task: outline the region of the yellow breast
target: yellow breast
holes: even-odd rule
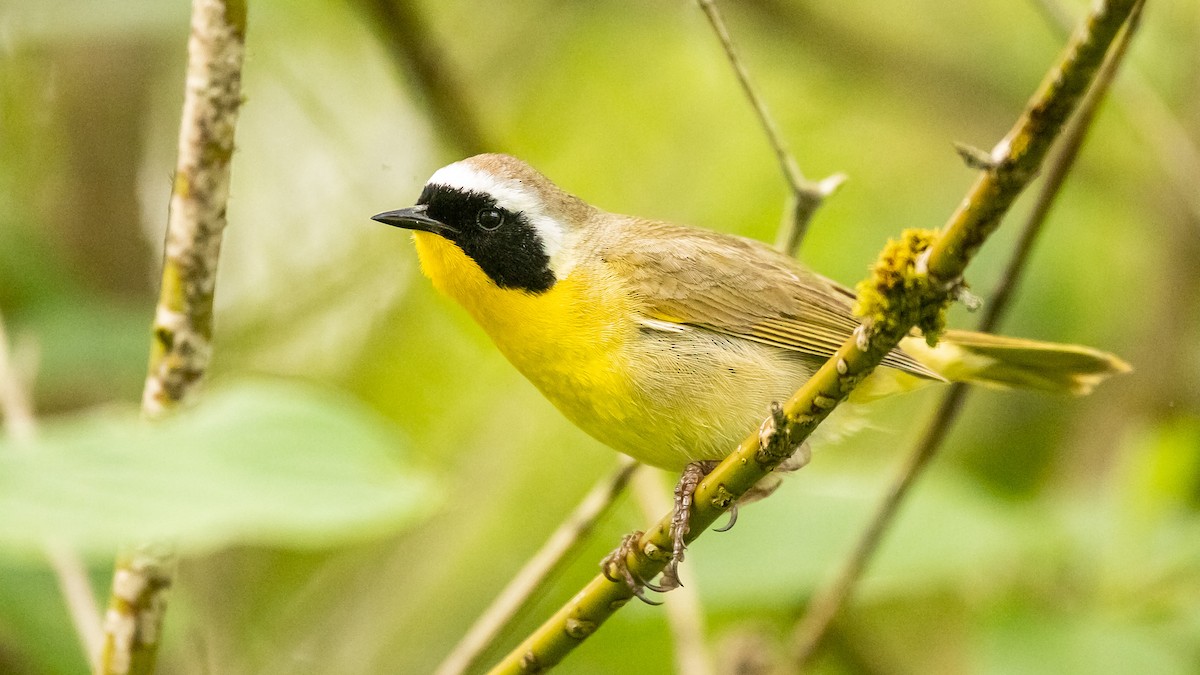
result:
[[[636,329],[629,319],[623,292],[608,280],[591,277],[581,268],[543,294],[497,287],[478,266],[455,245],[436,235],[415,231],[414,236],[423,272],[431,279],[435,287],[461,304],[488,334],[504,355],[569,419],[603,441],[598,428],[620,423],[628,415],[627,404],[632,394],[620,351]]]
[[[635,319],[641,308],[623,283],[602,268],[580,265],[546,292],[538,294],[498,287],[460,248],[438,236],[415,231],[415,239],[423,270],[437,288],[461,304],[488,334],[504,355],[572,422],[603,443],[656,467],[679,470],[689,461],[723,458],[767,413],[770,402],[784,400],[808,377],[812,367],[784,350],[695,328],[666,331],[640,328]]]

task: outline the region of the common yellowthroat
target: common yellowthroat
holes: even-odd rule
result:
[[[753,240],[670,223],[605,212],[564,191],[526,163],[506,155],[484,153],[449,165],[433,173],[413,207],[377,214],[374,220],[412,230],[422,269],[436,287],[465,307],[509,360],[572,422],[600,441],[647,464],[676,471],[693,462],[722,459],[765,418],[772,402],[786,400],[852,333],[859,324],[852,314],[853,292],[809,270],[769,246]],[[935,382],[960,381],[1082,394],[1127,365],[1115,356],[1083,346],[1056,344],[951,330],[932,349],[919,337],[907,338],[851,396],[852,405]]]

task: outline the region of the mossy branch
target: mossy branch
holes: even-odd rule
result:
[[[964,268],[1038,170],[1048,150],[1094,78],[1108,50],[1137,0],[1113,0],[1099,3],[1053,67],[1008,135],[989,153],[992,158],[942,232],[935,239],[909,238],[903,257],[904,269],[891,269],[875,278],[929,276],[928,282],[917,285],[921,301],[914,306],[903,298],[910,290],[906,283],[899,287],[875,286],[889,306],[909,307],[901,321],[879,315],[879,304],[865,306],[866,320],[856,336],[845,344],[769,419],[701,482],[696,490],[688,542],[705,530],[738,498],[790,454],[917,323],[944,310],[960,286]],[[492,674],[541,672],[555,665],[597,630],[601,624],[633,597],[625,583],[613,582],[600,573],[495,667]],[[638,578],[650,579],[662,571],[672,548],[669,513],[640,537],[638,551],[626,559],[630,569]]]
[[[189,399],[208,368],[211,352],[213,301],[217,264],[224,229],[237,115],[242,102],[241,84],[247,9],[245,0],[193,0],[185,91],[175,176],[169,210],[160,295],[154,318],[149,368],[142,401],[143,415],[150,420],[159,419]],[[155,541],[119,553],[104,623],[105,640],[97,671],[105,675],[153,673],[169,589],[174,579],[175,557],[172,545]]]

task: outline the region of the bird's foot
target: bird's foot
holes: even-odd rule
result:
[[[640,540],[643,535],[642,531],[636,531],[625,536],[619,546],[601,561],[601,569],[604,576],[610,581],[617,583],[624,583],[637,598],[648,605],[661,605],[661,602],[649,599],[645,594],[644,589],[658,590],[658,587],[648,583],[636,575],[630,568],[628,562],[628,556],[637,554]]]
[[[678,573],[679,565],[683,561],[686,549],[685,539],[690,530],[691,509],[695,492],[702,480],[720,463],[716,460],[690,462],[685,468],[674,490],[674,502],[670,530],[672,542],[671,553],[657,584],[641,578],[629,567],[627,556],[640,554],[638,547],[643,533],[639,531],[625,536],[620,546],[601,561],[601,569],[607,579],[616,583],[625,583],[637,598],[648,604],[657,605],[662,603],[649,599],[643,592],[647,589],[656,592],[665,593],[682,586]],[[800,444],[793,456],[779,466],[776,471],[790,471],[798,469],[807,463],[809,456],[807,444]],[[769,495],[778,485],[778,476],[772,481],[762,481],[739,501],[747,503]],[[714,531],[723,532],[730,530],[737,521],[738,503],[732,503],[729,508],[729,522]]]

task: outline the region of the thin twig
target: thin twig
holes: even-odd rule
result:
[[[802,671],[810,667],[837,614],[845,604],[877,549],[908,491],[938,451],[959,414],[970,389],[964,383],[955,383],[944,395],[924,433],[889,485],[863,532],[829,584],[815,593],[806,613],[794,630],[793,648],[794,660]],[[989,333],[995,329],[1012,303],[1014,291],[1027,266],[1034,245],[1050,210],[1076,159],[1100,104],[1109,88],[1135,31],[1141,7],[1140,2],[1130,14],[1128,28],[1121,33],[1078,111],[1064,130],[1062,144],[1050,161],[1046,177],[993,297],[980,321],[979,330]]]
[[[217,265],[226,215],[237,115],[242,102],[241,81],[246,23],[246,0],[193,0],[184,103],[181,121],[177,163],[170,204],[159,301],[155,313],[148,373],[142,399],[142,413],[149,421],[162,418],[191,398],[207,371],[211,353],[213,302]],[[165,542],[149,542],[124,550],[118,555],[104,627],[106,634],[98,671],[104,675],[126,674],[143,675],[153,672],[159,646],[169,589],[174,581],[176,562],[173,546]]]
[[[99,606],[89,580],[86,567],[77,552],[61,544],[47,543],[44,547],[44,552],[54,574],[86,659],[92,668],[103,639]],[[36,417],[26,378],[19,371],[10,353],[9,344],[2,315],[0,317],[0,416],[3,420],[6,433],[14,441],[22,443],[32,440],[36,432]]]
[[[80,639],[81,645],[90,668],[94,669],[104,640],[104,632],[101,620],[100,606],[90,580],[86,564],[77,551],[61,543],[47,542],[43,550],[49,564],[55,576],[59,591],[65,601],[73,625]]]
[[[713,0],[697,0],[721,43],[726,56],[774,151],[781,170],[790,188],[789,216],[782,225],[776,246],[792,257],[796,254],[802,242],[811,219],[825,198],[832,194],[846,179],[845,174],[837,173],[818,182],[809,181],[802,173],[796,160],[788,148],[763,99],[759,96],[741,59],[737,52],[727,27]]]
[[[632,459],[623,456],[617,469],[596,483],[580,503],[514,577],[476,621],[435,671],[436,675],[458,675],[468,671],[529,603],[539,590],[545,586],[592,530],[599,519],[605,515],[629,482],[641,465]]]
[[[681,675],[713,675],[714,667],[705,641],[704,614],[697,585],[689,570],[680,569],[680,575],[685,583],[673,591],[669,602],[663,603],[674,644],[675,672]],[[673,503],[656,472],[648,469],[639,472],[633,478],[633,492],[645,517],[651,519],[673,508]]]
[[[1200,223],[1200,191],[1197,187],[1197,178],[1200,174],[1200,147],[1168,105],[1135,64],[1130,64],[1123,71],[1114,100],[1135,123],[1130,125],[1154,150],[1152,154],[1177,194],[1192,212],[1193,222]],[[1035,0],[1034,4],[1043,14],[1052,27],[1063,33],[1071,30],[1072,18],[1067,8],[1058,0]]]
[[[2,315],[0,317],[0,417],[3,421],[6,434],[16,442],[27,442],[35,436],[36,424],[32,402],[22,375],[18,371],[10,355],[8,338]]]
[[[358,4],[369,17],[388,52],[394,66],[413,83],[429,110],[428,119],[432,120],[441,137],[454,146],[460,154],[471,155],[495,149],[473,111],[476,110],[455,72],[448,66],[449,60],[416,5],[405,0],[358,0]]]
[[[859,307],[865,315],[863,326],[782,406],[705,477],[694,493],[690,527],[684,543],[694,540],[748,490],[784,461],[918,323],[930,330],[953,296],[966,266],[1039,169],[1049,149],[1092,82],[1111,45],[1137,0],[1114,0],[1099,4],[1049,72],[1010,132],[993,150],[994,165],[981,173],[941,233],[909,232],[901,242],[889,243],[877,264],[871,282],[877,301]],[[492,669],[492,674],[540,672],[554,666],[585,640],[634,595],[634,589],[601,573]],[[673,546],[671,513],[667,513],[635,542],[625,562],[633,578],[651,579],[664,569]]]

